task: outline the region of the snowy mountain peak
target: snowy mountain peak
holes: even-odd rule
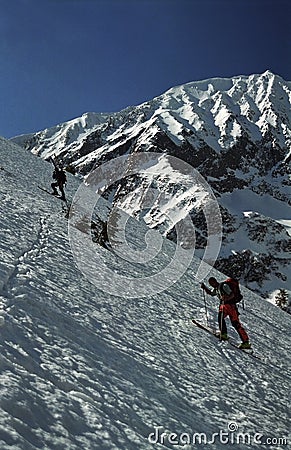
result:
[[[116,133],[116,125],[121,132],[124,128],[124,124],[129,118],[136,123],[143,122],[154,115],[163,115],[167,110],[168,114],[165,125],[169,129],[169,120],[175,125],[185,128],[194,134],[199,133],[199,139],[203,139],[209,146],[216,149],[235,144],[235,137],[240,137],[244,132],[253,140],[259,140],[265,135],[270,126],[278,129],[277,138],[281,137],[286,140],[281,144],[290,144],[290,127],[288,121],[290,108],[291,84],[272,72],[267,71],[261,75],[241,76],[230,78],[216,78],[193,82],[172,88],[158,97],[137,107],[130,107],[118,113],[107,114],[97,113],[87,113],[80,117],[52,128],[30,135],[15,137],[13,141],[32,150],[45,157],[50,153],[69,152],[71,144],[75,150],[87,144],[88,132],[105,134],[101,126],[106,125],[106,135]],[[226,143],[223,137],[228,129],[232,129],[233,138]],[[57,146],[55,135],[60,139]],[[65,138],[68,133],[70,138]]]

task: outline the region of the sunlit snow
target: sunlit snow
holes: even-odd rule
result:
[[[190,320],[193,316],[202,321],[206,320],[203,296],[194,275],[199,262],[195,257],[189,270],[177,283],[161,293],[150,297],[130,299],[111,295],[96,287],[79,272],[72,255],[67,232],[67,221],[62,202],[38,189],[38,185],[49,187],[53,168],[48,163],[1,138],[0,143],[1,236],[0,259],[0,369],[0,449],[138,450],[182,448],[188,450],[195,448],[221,449],[282,449],[290,445],[290,316],[247,290],[243,289],[246,309],[241,311],[241,320],[249,332],[254,350],[261,360],[254,359],[194,327]],[[139,266],[121,261],[112,253],[96,245],[96,249],[103,261],[118,270],[130,270],[131,275],[146,276],[149,270],[160,271],[155,262],[149,269],[145,264],[142,275]],[[216,299],[206,297],[209,322],[215,326],[218,305]],[[70,201],[78,187],[78,180],[68,176],[67,196]],[[132,221],[130,238],[137,246],[138,226]],[[165,241],[163,248],[164,256],[171,255],[173,244]],[[198,432],[202,441],[190,442]],[[230,334],[236,342],[237,334],[229,327]],[[244,433],[245,441],[239,441],[239,433]],[[220,280],[225,276],[212,271]]]

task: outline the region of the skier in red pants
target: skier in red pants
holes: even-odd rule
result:
[[[239,347],[245,349],[251,348],[248,335],[241,323],[239,319],[239,314],[235,300],[236,295],[234,291],[231,287],[229,283],[225,281],[220,283],[212,276],[209,280],[209,284],[214,289],[210,289],[202,283],[201,288],[205,290],[208,295],[214,296],[218,296],[220,303],[219,311],[218,316],[218,321],[220,333],[220,340],[228,340],[227,328],[226,325],[225,318],[229,317],[232,325],[235,329],[239,335],[242,341]]]

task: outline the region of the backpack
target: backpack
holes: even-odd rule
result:
[[[243,295],[241,293],[238,280],[237,280],[233,278],[228,278],[223,282],[229,285],[231,289],[235,296],[229,303],[234,304],[238,303],[243,299]]]
[[[64,184],[65,184],[67,180],[65,172],[61,169],[58,169],[56,168],[53,173],[53,179],[54,179]]]

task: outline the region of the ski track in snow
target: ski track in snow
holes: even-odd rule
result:
[[[13,269],[9,275],[7,280],[2,287],[1,295],[8,300],[16,298],[21,294],[22,286],[28,283],[32,278],[31,272],[35,263],[37,258],[41,258],[43,249],[46,247],[48,238],[48,229],[46,224],[46,220],[41,218],[40,221],[40,226],[37,235],[35,239],[32,243],[29,248],[25,249],[19,256],[16,261]]]
[[[160,432],[187,433],[206,433],[209,438],[220,430],[227,431],[228,422],[236,422],[241,432],[274,437],[288,437],[290,426],[290,317],[245,289],[246,311],[242,312],[241,320],[249,331],[256,351],[263,357],[262,361],[253,359],[193,326],[191,317],[206,321],[201,291],[193,276],[198,263],[194,261],[186,276],[166,291],[151,297],[130,300],[109,295],[89,283],[78,270],[72,256],[67,235],[67,224],[60,201],[37,190],[36,185],[45,182],[36,179],[32,186],[20,172],[18,181],[7,176],[0,178],[1,208],[0,224],[3,237],[1,241],[0,292],[2,307],[0,337],[0,449],[115,450],[186,449],[201,448],[222,450],[228,447],[224,443],[187,445],[151,444],[147,437],[159,426]],[[20,170],[37,174],[37,166],[49,183],[50,169],[45,163],[18,149],[2,147],[3,156],[7,169],[18,167],[19,154],[26,162]],[[215,326],[218,306],[214,298],[206,298],[210,323]],[[112,253],[100,248],[101,257],[118,269],[119,263]],[[252,444],[231,444],[232,449],[260,449],[263,445]],[[276,450],[288,447],[274,444],[263,447]],[[123,271],[135,271],[134,266],[124,263]],[[71,178],[72,193],[78,184]],[[237,340],[236,333],[229,327],[230,335]],[[10,157],[5,160],[6,150]]]

